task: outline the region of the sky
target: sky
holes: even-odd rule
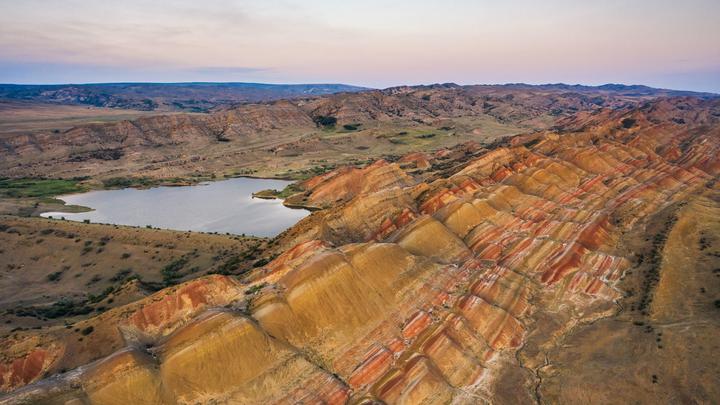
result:
[[[85,0],[0,0],[0,83],[46,83],[230,81],[281,83],[343,83],[382,88],[396,85],[453,82],[460,84],[511,83],[576,83],[592,85],[607,83],[643,84],[658,87],[720,93],[720,0],[612,0],[596,1],[574,0],[301,0],[173,0],[133,0],[111,1]]]

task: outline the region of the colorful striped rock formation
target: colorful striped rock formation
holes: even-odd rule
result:
[[[603,111],[567,120],[562,129],[517,137],[492,150],[411,158],[422,170],[408,174],[396,163],[377,162],[364,169],[345,169],[305,182],[310,202],[334,205],[305,219],[277,240],[285,249],[274,261],[241,280],[217,276],[195,280],[88,321],[99,330],[80,343],[58,332],[34,337],[30,333],[3,345],[3,355],[16,357],[0,367],[1,388],[12,391],[4,402],[129,404],[134,403],[304,403],[353,404],[482,403],[513,403],[540,400],[534,393],[547,351],[579,325],[613,315],[624,292],[617,285],[634,262],[623,241],[659,211],[716,188],[720,167],[720,102],[677,99],[650,104],[637,110]],[[70,370],[50,379],[39,380],[62,369]]]

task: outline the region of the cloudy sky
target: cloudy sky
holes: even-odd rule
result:
[[[361,0],[256,0],[133,0],[111,1],[83,0],[0,0],[0,83],[42,83],[148,81],[251,81],[281,83],[338,82],[376,87],[439,82],[473,83],[550,82],[597,84],[612,82],[645,84],[659,87],[720,92],[720,0],[615,0],[593,1],[567,0]]]

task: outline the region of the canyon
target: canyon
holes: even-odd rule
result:
[[[716,402],[720,397],[717,381],[720,321],[720,98],[693,94],[642,93],[644,89],[440,85],[389,89],[235,107],[208,115],[170,115],[74,128],[61,134],[35,133],[3,139],[0,172],[9,177],[24,173],[103,177],[135,173],[159,178],[212,172],[218,176],[240,168],[277,176],[312,167],[311,161],[332,160],[323,171],[300,177],[285,203],[317,209],[278,237],[262,242],[262,261],[238,274],[197,273],[181,282],[65,324],[7,332],[0,345],[0,403],[97,404],[156,403],[290,403],[367,404],[635,402],[639,403]],[[69,159],[99,150],[121,150],[119,159]],[[334,117],[334,128],[326,128],[322,117]]]

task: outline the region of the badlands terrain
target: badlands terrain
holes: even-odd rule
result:
[[[317,211],[273,239],[188,233],[34,218],[42,206],[61,205],[48,193],[2,193],[0,285],[4,323],[0,345],[0,403],[91,404],[256,403],[403,404],[468,403],[717,403],[720,399],[720,338],[720,98],[629,86],[434,86],[396,88],[226,107],[210,114],[157,115],[105,124],[85,124],[56,132],[43,129],[3,134],[0,143],[0,173],[10,186],[21,177],[51,178],[82,189],[252,175],[298,179],[289,189],[266,193]]]
[[[96,180],[121,177],[163,179],[248,175],[271,177],[305,178],[339,165],[362,164],[380,157],[392,158],[418,151],[432,151],[469,141],[488,144],[501,137],[550,128],[561,118],[601,108],[627,108],[657,97],[685,93],[651,89],[640,86],[609,85],[598,87],[547,85],[462,86],[440,85],[396,88],[235,106],[227,105],[210,114],[153,114],[135,119],[48,129],[46,124],[39,128],[0,133],[0,176],[69,178],[91,176]],[[701,93],[691,93],[699,97],[707,96]]]

